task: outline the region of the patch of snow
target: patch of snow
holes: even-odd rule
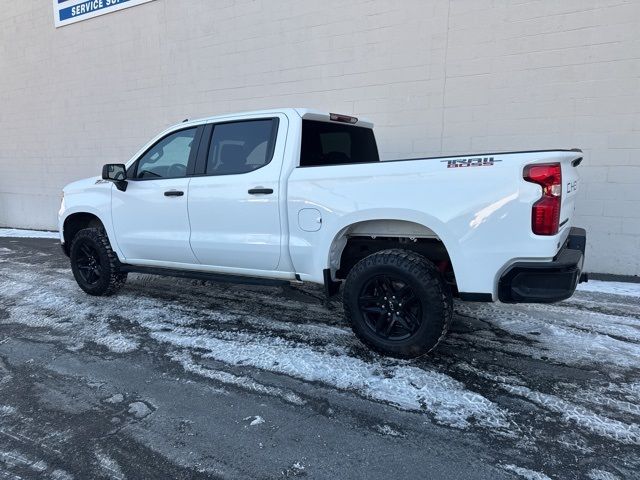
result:
[[[67,345],[65,349],[71,352],[77,352],[81,350],[85,347],[85,343],[83,342],[78,342],[76,343],[71,345]]]
[[[109,329],[108,325],[101,324],[94,330],[97,330],[92,339],[96,344],[103,346],[115,353],[129,353],[137,350],[140,344],[138,340],[132,339],[130,336],[114,332]]]
[[[640,418],[640,392],[634,392],[631,385],[629,389],[629,384],[615,385],[611,384],[605,387],[599,386],[588,389],[581,389],[574,393],[573,398],[577,401],[584,404],[590,404],[597,408],[604,408],[625,414],[630,414]],[[622,400],[617,397],[616,392],[623,392],[627,400]]]
[[[38,460],[30,466],[31,469],[37,472],[43,472],[47,470],[48,466],[48,464],[43,460]]]
[[[604,281],[596,280],[589,280],[588,282],[579,284],[577,288],[578,291],[600,293],[629,296],[640,297],[640,283]]]
[[[139,419],[148,416],[153,411],[143,402],[137,401],[139,402],[134,402],[129,405],[128,413],[132,414],[135,417]]]
[[[306,402],[299,396],[291,391],[287,391],[277,387],[268,386],[260,383],[246,376],[238,376],[227,372],[210,369],[202,366],[196,363],[190,354],[185,352],[179,353],[174,352],[167,355],[173,360],[179,362],[186,371],[226,384],[235,386],[259,393],[278,397],[290,403],[303,406]]]
[[[526,399],[552,412],[559,414],[565,422],[574,424],[593,433],[621,443],[632,445],[640,445],[640,425],[636,423],[626,424],[622,422],[597,413],[583,406],[578,405],[554,395],[530,389],[521,382],[519,384],[505,383],[497,376],[470,366],[466,366],[467,370],[473,371],[478,375],[493,381],[499,387],[509,393]]]
[[[502,464],[502,468],[508,471],[510,471],[528,480],[552,480],[548,476],[540,472],[535,471],[521,467],[511,464],[503,465]]]
[[[8,416],[14,414],[16,411],[15,407],[8,405],[0,405],[0,417],[3,416]]]
[[[256,416],[252,416],[244,418],[244,421],[247,421],[251,420],[251,421],[248,426],[256,426],[265,423],[265,421],[261,416],[257,415]]]
[[[0,451],[0,463],[4,463],[7,467],[12,468],[18,467],[19,468],[29,468],[36,472],[43,472],[47,470],[48,466],[44,460],[35,460],[24,454],[15,450],[4,452]]]
[[[52,284],[44,282],[43,275],[26,271],[9,272],[3,284],[3,293],[5,297],[13,296],[17,301],[9,310],[9,319],[0,323],[18,323],[33,327],[59,329],[73,333],[66,338],[72,341],[69,347],[75,349],[79,344],[77,337],[94,342],[116,353],[128,353],[136,350],[139,346],[139,341],[131,336],[112,331],[108,323],[108,317],[117,314],[118,310],[115,303],[106,310],[106,317],[97,317],[95,313],[99,303],[92,299],[82,298],[83,302],[69,301],[69,289],[77,290],[77,286],[72,278],[59,280]]]
[[[23,238],[44,238],[59,239],[60,237],[59,232],[49,231],[45,231],[22,229],[16,229],[0,228],[0,237]]]
[[[116,461],[107,455],[102,452],[98,451],[95,455],[101,469],[106,472],[108,477],[114,479],[119,480],[123,480],[126,478],[119,465]]]
[[[627,444],[640,445],[640,426],[637,424],[627,424],[596,413],[585,408],[564,400],[554,395],[533,391],[526,387],[513,385],[504,387],[510,393],[521,396],[545,408],[561,415],[565,421],[570,421],[574,422],[581,427],[600,435],[614,440],[618,442]]]
[[[290,467],[282,471],[282,476],[286,478],[302,476],[306,476],[305,467],[301,462],[297,461]]]
[[[202,356],[232,365],[248,365],[264,370],[287,375],[307,381],[324,383],[343,390],[355,391],[368,398],[392,404],[402,409],[430,412],[437,422],[457,428],[467,428],[472,422],[489,428],[506,429],[510,424],[507,412],[483,396],[467,389],[463,384],[442,373],[412,366],[408,363],[391,364],[383,369],[379,363],[371,363],[345,354],[337,349],[328,350],[317,350],[311,346],[259,334],[214,332],[195,329],[186,329],[176,326],[170,331],[155,331],[150,334],[155,339],[181,348],[196,348],[208,351]]]
[[[620,477],[609,472],[599,469],[593,469],[588,472],[587,476],[591,480],[620,480]]]
[[[404,436],[403,434],[389,426],[390,425],[383,424],[385,425],[375,425],[375,427],[374,427],[377,431],[383,435],[398,437],[400,437]]]
[[[120,403],[124,401],[124,395],[119,393],[115,394],[108,398],[104,400],[107,403],[115,404]]]
[[[64,470],[59,469],[55,469],[51,474],[50,477],[53,480],[72,480],[74,479],[73,475],[70,474]]]
[[[511,304],[473,303],[457,302],[455,308],[456,313],[479,319],[512,335],[498,335],[492,330],[483,330],[483,337],[473,333],[452,334],[451,339],[460,336],[469,341],[497,351],[505,351],[517,354],[525,354],[534,358],[547,357],[568,365],[592,365],[595,358],[604,363],[619,367],[628,368],[637,366],[637,359],[640,354],[640,319],[630,316],[620,316],[582,310],[571,306],[569,302],[559,305],[537,304]]]
[[[28,458],[19,452],[15,450],[9,451],[0,451],[0,462],[6,465],[11,468],[19,466],[27,466],[31,463]]]

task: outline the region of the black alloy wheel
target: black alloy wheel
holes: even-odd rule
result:
[[[100,257],[98,250],[90,243],[84,240],[78,247],[79,249],[76,258],[76,264],[80,275],[87,285],[94,285],[99,282],[102,273]]]
[[[362,315],[367,326],[378,336],[388,341],[401,341],[407,339],[416,333],[422,322],[422,309],[414,290],[407,282],[393,275],[380,275],[371,278],[363,284],[358,301]]]
[[[402,249],[390,249],[376,252],[359,261],[348,274],[344,284],[343,299],[345,315],[357,337],[365,344],[379,353],[401,358],[415,358],[433,350],[445,336],[451,323],[453,306],[451,290],[440,272],[430,260],[415,252]]]
[[[120,289],[126,281],[127,273],[120,270],[120,263],[115,253],[112,249],[106,232],[100,228],[86,228],[78,232],[72,240],[70,252],[71,269],[80,288],[90,295],[111,295]]]

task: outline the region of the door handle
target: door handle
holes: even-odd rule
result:
[[[171,197],[179,197],[184,195],[184,193],[183,191],[171,190],[170,191],[166,191],[164,192],[164,196]]]
[[[254,194],[273,194],[273,189],[269,188],[254,188],[248,190],[248,193],[253,195]]]

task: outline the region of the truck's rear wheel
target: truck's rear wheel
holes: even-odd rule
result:
[[[383,354],[403,358],[417,357],[432,351],[447,333],[452,317],[452,298],[450,290],[437,269],[428,259],[414,252],[398,249],[391,249],[374,253],[357,263],[350,272],[345,282],[343,298],[346,319],[350,321],[353,331],[363,343]]]
[[[72,241],[70,252],[71,267],[74,276],[80,288],[90,295],[111,295],[121,288],[127,277],[127,273],[120,272],[118,260],[110,245],[108,237],[103,230],[95,228],[88,228],[79,231]]]

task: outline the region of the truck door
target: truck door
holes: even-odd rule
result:
[[[237,269],[276,270],[279,264],[281,243],[280,197],[279,182],[288,123],[286,115],[272,115],[260,117],[216,123],[209,126],[201,143],[196,172],[190,183],[188,205],[191,228],[190,245],[198,261],[204,265]]]
[[[189,244],[190,227],[187,208],[188,190],[190,178],[187,174],[189,167],[195,162],[199,133],[205,127],[192,127],[173,132],[165,136],[152,146],[129,167],[127,174],[128,181],[126,191],[121,191],[112,186],[112,217],[117,243],[128,262],[148,264],[172,262],[192,264],[197,263]]]

